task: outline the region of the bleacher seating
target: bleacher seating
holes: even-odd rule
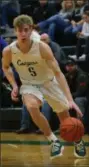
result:
[[[10,108],[1,108],[0,111],[0,131],[13,131],[17,129],[19,129],[20,125],[21,112],[21,108],[14,108],[8,107]]]

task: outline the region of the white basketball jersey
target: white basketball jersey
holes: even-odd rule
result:
[[[12,62],[16,70],[17,71],[22,82],[22,84],[42,84],[47,81],[52,79],[54,77],[54,73],[53,72],[48,66],[46,62],[41,56],[39,48],[39,42],[33,42],[32,46],[28,53],[26,53],[26,54],[20,51],[16,45],[16,41],[12,43],[11,42],[10,46],[12,54]]]

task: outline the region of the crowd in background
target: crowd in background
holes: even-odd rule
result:
[[[3,48],[9,44],[13,41],[15,37],[14,32],[11,37],[5,34],[12,32],[13,26],[13,19],[17,16],[21,14],[26,14],[33,17],[34,25],[34,32],[36,32],[42,41],[46,42],[51,48],[56,59],[58,63],[65,75],[69,85],[72,94],[75,101],[80,108],[84,115],[83,119],[82,121],[86,127],[88,121],[86,116],[89,116],[89,108],[88,104],[89,100],[89,69],[88,65],[89,61],[89,2],[86,0],[21,0],[2,0],[0,4],[0,30],[1,34],[0,35],[0,60],[1,60],[2,52]],[[21,126],[17,133],[26,133],[30,131],[31,123],[31,119],[27,111],[26,107],[22,105],[21,98],[18,103],[14,103],[11,99],[10,93],[12,89],[10,86],[3,73],[1,66],[0,67],[1,89],[1,107],[15,107],[19,106],[22,107],[22,111]],[[41,109],[41,113],[42,111],[50,123],[51,118],[53,113],[51,108],[45,100]],[[71,46],[75,45],[74,57],[66,55],[63,49],[63,46],[71,47]],[[12,64],[12,68],[16,81],[20,87],[20,82],[19,77]],[[85,71],[79,66],[79,61],[81,61],[83,56],[84,65],[87,67]],[[89,132],[89,128],[85,127],[88,134]],[[7,96],[8,100],[5,100]]]

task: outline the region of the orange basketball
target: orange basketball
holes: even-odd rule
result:
[[[71,117],[69,117],[65,119],[60,125],[60,136],[65,140],[69,142],[74,142],[79,141],[84,134],[84,128],[83,123],[79,120],[75,118]]]

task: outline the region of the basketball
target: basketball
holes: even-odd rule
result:
[[[84,134],[84,127],[82,122],[78,119],[71,117],[69,117],[63,121],[60,125],[60,136],[65,140],[69,142],[74,142],[79,141]]]

